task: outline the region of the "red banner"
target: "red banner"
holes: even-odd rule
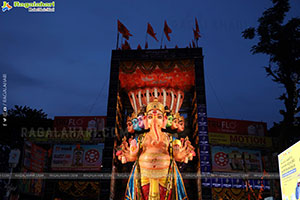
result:
[[[221,119],[219,118],[208,118],[208,130],[209,132],[222,133],[231,133],[244,135],[248,135],[263,136],[267,135],[267,124],[264,122],[258,122],[242,120]]]
[[[31,171],[36,172],[43,172],[46,163],[47,155],[47,151],[44,149],[32,143],[27,141],[26,143],[25,141],[24,154],[24,167]]]
[[[55,117],[54,118],[54,128],[58,131],[65,130],[67,131],[71,129],[74,130],[93,130],[100,131],[104,129],[106,124],[106,116],[57,116]]]

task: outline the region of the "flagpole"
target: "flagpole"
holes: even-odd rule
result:
[[[123,40],[123,36],[122,34],[121,41],[121,48],[122,50]]]
[[[161,40],[160,49],[162,49],[163,36],[164,32],[163,30]]]
[[[118,49],[119,39],[119,32],[118,30],[117,36],[117,40],[116,51]]]
[[[145,48],[146,50],[147,39],[148,33],[146,31],[145,42]]]

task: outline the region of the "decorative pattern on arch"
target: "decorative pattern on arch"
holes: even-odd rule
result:
[[[190,89],[195,84],[194,65],[194,60],[176,60],[174,61],[137,61],[125,61],[120,63],[120,71],[119,76],[120,84],[121,88],[124,88],[127,92],[141,88],[152,87],[156,87],[160,88],[162,87],[185,91]]]
[[[123,73],[130,74],[134,73],[137,69],[139,69],[145,74],[152,74],[156,67],[157,68],[161,69],[164,73],[168,73],[170,72],[176,67],[180,69],[180,71],[188,71],[194,68],[194,61],[190,59],[184,59],[182,60],[173,60],[153,61],[124,61],[120,63],[120,72]]]
[[[169,109],[175,113],[179,111],[184,98],[184,91],[190,90],[195,84],[195,77],[194,60],[187,59],[185,60],[175,60],[153,61],[125,61],[120,63],[120,68],[119,79],[121,88],[125,89],[128,94],[130,101],[135,113],[138,113],[142,106],[147,104],[157,98],[164,106],[168,106]]]

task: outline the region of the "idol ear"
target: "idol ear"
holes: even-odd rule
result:
[[[164,117],[163,123],[163,127],[165,130],[168,120],[166,114]]]
[[[145,130],[149,129],[149,124],[148,123],[147,116],[144,116],[143,118],[144,124],[144,128]]]

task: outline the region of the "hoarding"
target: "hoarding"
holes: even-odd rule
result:
[[[267,131],[267,124],[263,122],[258,122],[242,120],[223,119],[215,118],[208,118],[208,130],[209,132],[222,133],[229,133],[247,135],[251,135],[262,136],[266,135]]]
[[[44,149],[28,141],[26,143],[25,141],[24,152],[24,167],[29,170],[33,172],[43,172],[44,170],[48,154],[48,152]]]
[[[84,131],[89,130],[102,131],[105,127],[106,121],[106,117],[104,116],[55,116],[54,119],[54,127],[57,131],[68,130],[82,130]]]
[[[300,199],[300,141],[295,144],[280,154],[278,155],[279,167],[280,181],[282,197],[283,200],[296,200]]]
[[[101,170],[102,158],[102,151],[104,147],[104,144],[100,143],[102,144],[96,145],[55,145],[53,149],[51,168],[56,171],[70,171],[97,171]]]
[[[227,172],[241,172],[245,171],[256,172],[261,172],[262,168],[261,158],[261,154],[260,151],[244,149],[232,147],[213,146],[211,150],[212,158],[212,171]]]
[[[221,133],[213,133],[211,132],[207,135],[209,135],[209,142],[210,144],[225,145],[240,146],[244,146],[259,147],[268,148],[272,147],[272,139],[269,137],[265,137],[246,135],[231,134]]]

